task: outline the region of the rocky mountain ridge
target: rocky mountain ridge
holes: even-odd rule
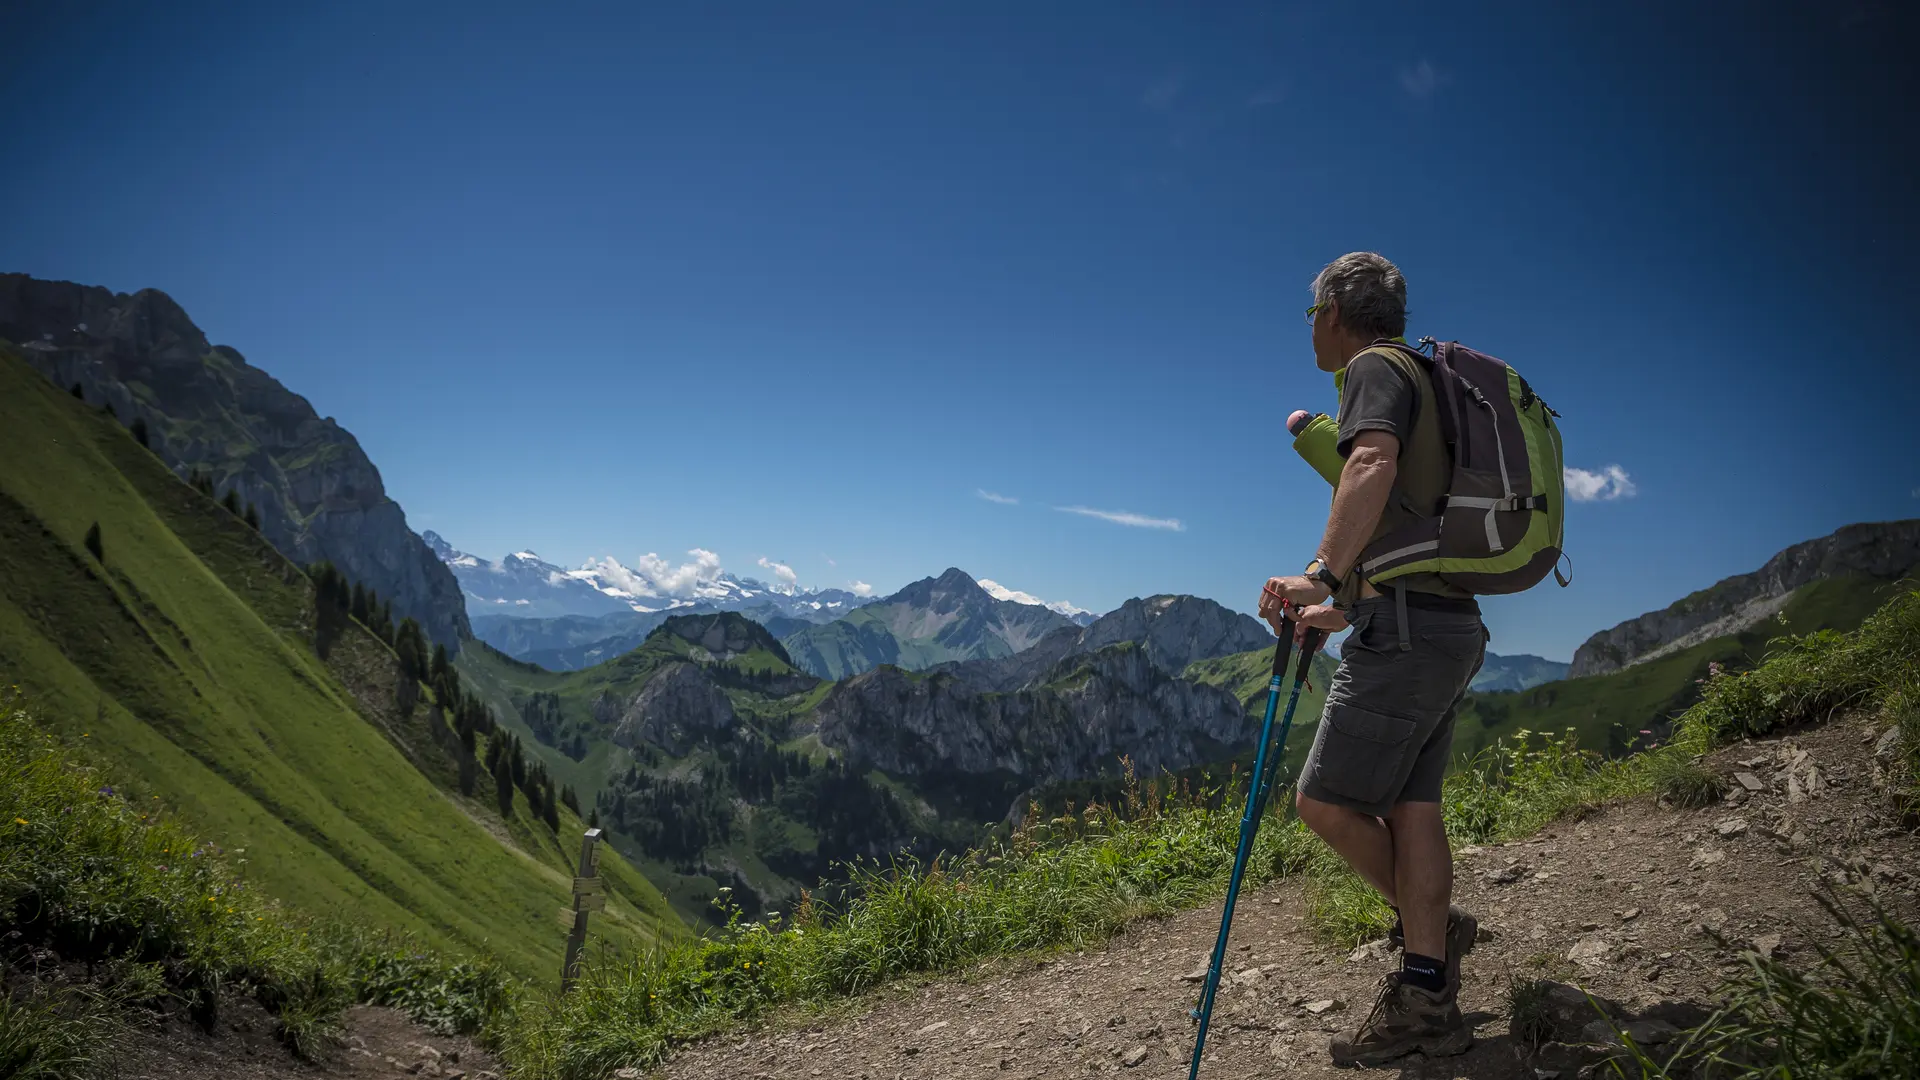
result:
[[[886,666],[836,684],[815,711],[816,733],[823,744],[845,753],[857,764],[905,777],[945,772],[978,775],[1009,773],[1030,784],[1073,780],[1116,769],[1123,754],[1146,774],[1218,760],[1252,735],[1245,712],[1229,692],[1169,675],[1150,659],[1146,649],[1128,642],[1065,658],[1023,689],[1008,693],[982,690],[946,672],[923,677]]]
[[[946,674],[978,692],[1011,692],[1044,680],[1048,671],[1064,659],[1122,643],[1139,644],[1147,658],[1166,674],[1179,675],[1196,661],[1273,647],[1273,633],[1260,621],[1199,596],[1163,594],[1145,598],[1134,598],[1085,627],[1058,627],[1028,649],[1005,657],[943,663],[928,670]]]
[[[29,363],[63,389],[78,384],[89,403],[110,405],[123,422],[144,421],[151,447],[178,476],[204,469],[221,492],[232,490],[257,510],[263,535],[289,558],[306,565],[324,559],[391,602],[395,617],[413,616],[432,639],[453,649],[471,632],[455,577],[409,528],[402,508],[386,494],[380,475],[353,435],[227,345],[212,345],[181,307],[161,291],[147,288],[133,294],[12,273],[0,275],[0,337],[16,343]]]
[[[1893,580],[1920,566],[1920,518],[1896,521],[1847,525],[1826,536],[1796,544],[1774,555],[1760,570],[1727,578],[1660,610],[1639,616],[1593,635],[1576,652],[1566,677],[1574,678],[1611,672],[1716,638],[1741,632],[1778,613],[1795,590],[1814,581],[1850,575]]]
[[[1481,668],[1472,681],[1470,690],[1481,692],[1517,691],[1565,678],[1570,667],[1569,663],[1553,661],[1529,654],[1503,655],[1488,652]]]
[[[829,623],[799,631],[782,639],[797,666],[821,678],[843,678],[889,664],[918,671],[944,661],[994,658],[1017,654],[1035,645],[1050,632],[1075,625],[1070,618],[1047,607],[994,598],[974,578],[958,568],[950,568],[937,577],[924,578]]]

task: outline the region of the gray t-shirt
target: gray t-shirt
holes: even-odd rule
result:
[[[1394,435],[1403,449],[1409,444],[1419,393],[1404,371],[1377,352],[1367,352],[1357,357],[1346,366],[1339,410],[1337,451],[1344,458],[1350,454],[1354,439],[1363,431],[1383,431]]]

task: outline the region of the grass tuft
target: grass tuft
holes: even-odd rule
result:
[[[1668,754],[1649,760],[1649,780],[1654,791],[1678,808],[1695,809],[1710,805],[1718,801],[1725,795],[1727,788],[1726,782],[1719,774],[1707,769],[1697,761]]]
[[[109,1076],[114,1049],[123,1032],[114,1000],[84,987],[60,991],[38,988],[16,998],[0,994],[0,1075],[18,1080],[90,1080]]]
[[[1680,1080],[1700,1073],[1756,1080],[1791,1080],[1798,1077],[1867,1078],[1920,1076],[1920,936],[1876,897],[1865,896],[1861,912],[1829,890],[1815,895],[1841,931],[1837,946],[1814,943],[1818,961],[1805,971],[1754,952],[1743,953],[1744,969],[1722,988],[1723,1007],[1658,1061],[1623,1036],[1638,1076],[1659,1080]],[[1617,1063],[1617,1075],[1630,1075]]]

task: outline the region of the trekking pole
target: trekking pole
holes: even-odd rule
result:
[[[1274,656],[1266,711],[1250,781],[1247,801],[1216,944],[1205,977],[1199,1006],[1189,1014],[1199,1025],[1190,1061],[1189,1080],[1196,1080],[1228,940],[1237,895],[1272,782],[1277,773],[1298,700],[1309,673],[1311,663],[1325,632],[1310,628],[1306,632],[1271,765],[1267,761],[1273,726],[1293,636],[1294,620],[1284,613]]]

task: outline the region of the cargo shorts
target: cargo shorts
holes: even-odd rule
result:
[[[1342,659],[1331,684],[1321,722],[1301,774],[1299,791],[1311,799],[1386,818],[1402,802],[1439,802],[1450,752],[1457,707],[1483,662],[1489,634],[1471,602],[1440,601],[1449,610],[1434,610],[1425,603],[1397,608],[1392,595],[1357,601],[1347,615],[1352,631],[1342,648]]]

